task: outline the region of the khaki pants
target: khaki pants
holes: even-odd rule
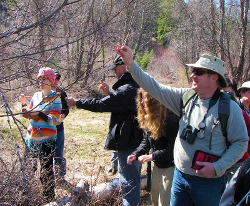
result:
[[[153,170],[152,177],[151,190],[152,202],[154,206],[168,206],[170,201],[170,197],[171,191],[172,182],[174,170],[175,167],[174,166],[167,168],[161,169],[154,165]]]

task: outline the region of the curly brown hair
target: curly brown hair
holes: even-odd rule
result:
[[[140,127],[146,131],[151,133],[151,138],[154,139],[161,137],[163,128],[164,128],[165,121],[168,111],[166,107],[149,94],[141,88],[138,90],[136,102],[137,104],[137,117]]]

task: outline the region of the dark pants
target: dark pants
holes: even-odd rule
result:
[[[54,177],[53,164],[53,159],[55,147],[55,141],[49,141],[49,144],[44,143],[37,145],[32,144],[32,145],[31,149],[26,149],[25,154],[25,164],[27,168],[31,168],[31,169],[34,174],[37,169],[38,169],[37,164],[37,158],[39,159],[41,167],[40,174],[40,180],[42,185],[43,191],[43,195],[45,199],[47,202],[51,202],[55,197],[55,191],[54,193],[55,185]]]
[[[46,199],[49,202],[53,200],[55,196],[54,188],[55,188],[54,174],[53,167],[53,159],[55,146],[55,144],[53,148],[51,147],[49,147],[43,144],[41,150],[42,148],[42,154],[39,158],[41,166],[40,177],[41,182],[43,187],[43,195]]]

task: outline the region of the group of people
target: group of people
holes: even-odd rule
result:
[[[176,88],[160,84],[140,68],[133,60],[132,50],[126,46],[118,46],[115,50],[118,56],[109,70],[114,71],[117,81],[112,87],[113,91],[109,91],[109,86],[105,83],[99,84],[105,98],[80,99],[68,98],[64,95],[64,104],[95,112],[111,112],[108,133],[104,149],[115,151],[117,157],[121,196],[123,205],[140,205],[140,177],[142,163],[153,161],[154,163],[151,186],[152,205],[191,206],[195,205],[200,206],[219,205],[221,197],[226,187],[227,180],[236,172],[243,161],[249,158],[250,106],[250,82],[246,82],[237,90],[234,83],[224,77],[226,66],[225,62],[216,57],[204,53],[196,63],[186,65],[192,68],[191,78],[193,82],[191,88]],[[54,187],[52,161],[48,156],[56,146],[56,136],[62,131],[55,127],[60,120],[61,106],[59,95],[52,88],[55,77],[55,72],[48,68],[41,68],[37,77],[43,92],[37,93],[32,97],[28,115],[31,120],[26,137],[27,147],[34,154],[43,156],[40,159],[42,167],[48,171],[48,175],[41,175],[41,181],[44,186],[44,195],[49,199],[54,197]],[[238,103],[230,99],[235,95],[239,96]],[[25,108],[25,97],[21,95],[20,100]],[[44,157],[49,160],[44,163]],[[229,95],[225,92],[234,93]],[[220,118],[223,112],[224,117]]]

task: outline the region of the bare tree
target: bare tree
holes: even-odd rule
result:
[[[207,52],[220,57],[227,63],[227,68],[226,75],[229,77],[236,77],[239,82],[244,81],[249,78],[248,66],[249,62],[245,61],[246,57],[246,51],[249,51],[247,42],[249,42],[249,37],[246,32],[248,27],[247,20],[249,1],[247,0],[242,0],[240,6],[238,6],[238,2],[232,0],[226,3],[225,7],[225,0],[220,0],[219,8],[213,0],[207,1],[196,1],[184,2],[181,0],[176,0],[176,6],[173,10],[173,16],[178,24],[177,29],[172,31],[173,37],[171,46],[176,49],[181,59],[183,59],[183,66],[188,62],[193,62],[197,60],[201,53]]]
[[[236,80],[241,80],[242,78],[241,79],[243,72],[244,68],[245,56],[246,45],[247,37],[246,31],[247,31],[248,10],[249,10],[249,0],[241,0],[240,3],[240,15],[241,33],[241,41],[239,59],[237,65],[237,67],[234,73],[235,77],[236,75]]]

